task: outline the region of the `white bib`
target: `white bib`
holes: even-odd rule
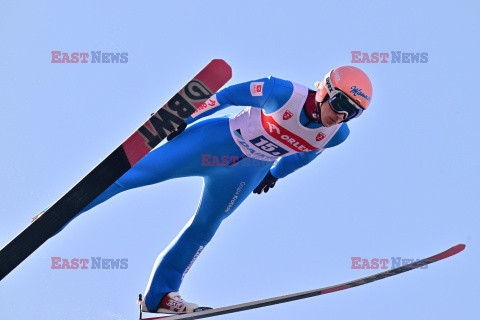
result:
[[[264,109],[248,107],[234,117],[229,120],[231,133],[233,138],[244,154],[252,158],[267,161],[273,161],[280,157],[287,156],[299,152],[304,152],[321,149],[326,145],[340,128],[341,124],[337,124],[330,127],[323,127],[312,129],[303,126],[300,122],[300,116],[308,94],[308,88],[292,82],[294,88],[292,95],[288,101],[278,110],[270,114],[265,114]]]

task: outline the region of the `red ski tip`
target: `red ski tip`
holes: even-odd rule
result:
[[[225,75],[228,75],[230,79],[232,75],[232,69],[230,65],[225,61],[222,59],[214,59],[209,63],[212,65],[222,70],[228,74]]]
[[[465,244],[458,244],[445,251],[431,257],[430,258],[430,259],[441,260],[447,258],[456,254],[464,250],[466,246]]]
[[[454,252],[454,254],[458,253],[462,251],[466,248],[466,245],[464,244],[459,244],[457,245],[456,245],[446,251],[448,251],[452,250],[450,251]]]

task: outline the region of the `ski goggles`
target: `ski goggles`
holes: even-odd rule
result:
[[[361,115],[363,111],[363,109],[349,97],[343,92],[335,89],[331,83],[330,76],[325,77],[325,87],[327,88],[328,94],[330,98],[328,101],[330,106],[333,111],[337,113],[344,114],[344,118],[343,122],[346,122]]]

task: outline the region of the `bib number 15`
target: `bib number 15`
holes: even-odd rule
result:
[[[271,155],[276,156],[281,156],[287,153],[288,153],[288,151],[273,143],[263,136],[260,136],[256,138],[249,141],[251,142],[251,143],[261,150]]]

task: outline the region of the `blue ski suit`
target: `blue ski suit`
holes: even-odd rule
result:
[[[265,161],[247,157],[236,144],[229,129],[229,118],[219,117],[200,121],[190,126],[182,133],[172,140],[153,150],[81,212],[86,211],[119,193],[126,190],[153,184],[172,179],[190,176],[202,176],[204,181],[202,195],[197,211],[178,235],[156,260],[145,292],[145,301],[149,310],[157,310],[163,296],[172,291],[178,291],[185,275],[201,252],[212,238],[223,220],[229,216],[252,192],[271,169],[271,174],[277,178],[283,178],[292,172],[309,163],[325,149],[335,146],[343,142],[349,134],[349,127],[344,123],[323,149],[296,153],[282,158],[272,167],[275,161]],[[271,113],[282,107],[292,94],[293,90],[292,82],[272,77],[268,77],[227,87],[216,94],[217,106],[186,120],[188,124],[229,106],[249,106],[262,109],[266,113]],[[302,111],[299,117],[300,123],[310,128],[321,127],[318,123],[308,121],[307,117]],[[263,83],[262,94],[258,95],[251,92],[252,83]]]

